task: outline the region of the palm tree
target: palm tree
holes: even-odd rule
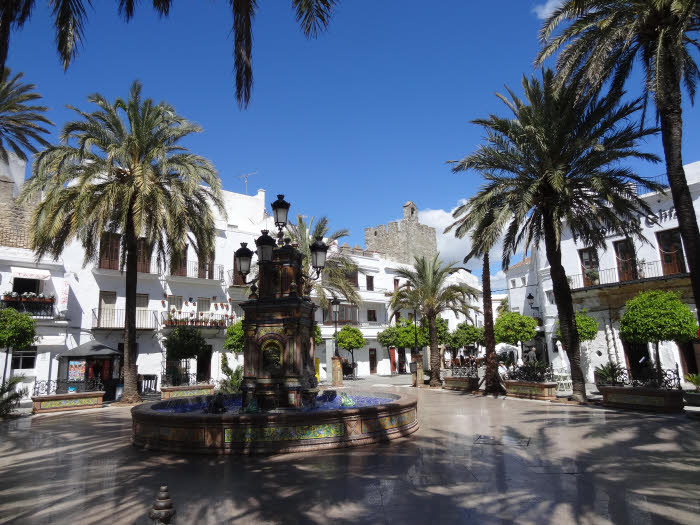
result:
[[[496,345],[494,331],[493,307],[491,294],[490,267],[489,251],[500,237],[500,232],[495,232],[492,209],[477,221],[472,216],[468,220],[462,216],[467,212],[462,204],[453,211],[453,217],[457,218],[462,217],[446,228],[445,234],[455,227],[455,237],[462,238],[471,232],[472,244],[472,249],[464,259],[464,264],[476,256],[481,257],[483,262],[482,271],[482,284],[484,319],[484,339],[486,367],[485,372],[485,394],[498,394],[503,392],[498,370],[498,362],[496,356]]]
[[[252,66],[252,25],[258,6],[258,0],[228,0],[233,16],[234,63],[236,98],[240,107],[246,108],[250,100],[253,81]],[[87,20],[87,7],[91,7],[91,0],[50,0],[55,27],[57,51],[65,71],[68,68],[84,39],[84,27]],[[292,0],[292,5],[298,22],[306,38],[315,38],[328,27],[338,0]],[[3,0],[0,4],[0,74],[4,68],[8,53],[11,31],[21,28],[28,21],[37,0]],[[118,12],[128,22],[133,18],[138,0],[119,0]],[[153,0],[153,7],[160,16],[165,17],[169,16],[174,0]]]
[[[44,106],[31,105],[27,104],[43,97],[35,92],[35,84],[25,84],[21,82],[24,73],[19,73],[11,78],[10,68],[5,68],[0,77],[0,161],[8,162],[8,149],[12,150],[20,159],[27,161],[26,150],[36,154],[37,150],[34,142],[46,148],[50,143],[41,135],[50,133],[43,125],[54,125],[43,114],[48,108]]]
[[[87,100],[98,107],[91,114],[73,108],[82,119],[65,123],[61,135],[62,144],[49,147],[37,156],[31,177],[25,185],[21,198],[30,199],[43,193],[44,197],[33,213],[30,241],[38,259],[47,254],[57,259],[72,240],[80,241],[85,251],[85,263],[98,257],[101,236],[105,232],[122,233],[121,270],[125,271],[125,303],[124,402],[138,402],[135,359],[137,266],[139,241],[156,254],[159,266],[167,259],[177,263],[186,252],[188,242],[192,243],[200,261],[213,260],[215,229],[211,206],[215,206],[224,214],[220,183],[215,168],[207,159],[191,153],[179,143],[183,138],[201,131],[200,127],[177,115],[170,105],[141,98],[141,84],[136,81],[132,84],[128,101],[118,98],[112,104],[99,94],[90,95]]]
[[[508,90],[510,98],[498,95],[512,113],[511,118],[491,117],[472,121],[486,130],[485,144],[455,164],[453,173],[473,169],[480,173],[486,181],[477,194],[456,212],[463,232],[476,228],[476,238],[486,235],[483,245],[488,246],[490,237],[504,232],[503,268],[507,269],[511,256],[520,249],[543,243],[549,264],[564,346],[570,362],[575,399],[585,400],[585,384],[580,362],[580,354],[571,293],[563,265],[560,241],[566,227],[576,240],[591,248],[605,248],[606,231],[641,237],[641,231],[636,216],[651,213],[648,205],[637,196],[633,182],[644,184],[652,190],[659,190],[660,186],[619,165],[620,161],[630,158],[659,162],[657,156],[636,150],[637,143],[657,130],[640,128],[628,121],[641,107],[641,100],[621,105],[621,93],[613,93],[602,99],[591,93],[580,96],[575,85],[558,86],[552,70],[544,70],[541,80],[523,78],[524,102]]]
[[[598,89],[610,79],[612,90],[620,90],[628,78],[637,59],[642,65],[645,73],[643,85],[645,106],[650,94],[654,101],[661,130],[667,175],[690,270],[691,283],[696,303],[700,306],[700,230],[683,167],[682,152],[682,84],[684,84],[692,104],[700,72],[692,54],[700,49],[697,33],[700,28],[700,3],[696,0],[567,0],[546,20],[540,31],[542,47],[536,62],[541,63],[558,50],[557,65],[562,82],[576,81],[583,89]]]
[[[448,310],[468,316],[473,308],[469,301],[476,297],[475,290],[465,284],[448,283],[448,278],[454,273],[460,270],[454,263],[444,265],[437,254],[432,258],[416,257],[413,268],[400,268],[396,270],[396,276],[405,280],[394,292],[391,299],[391,308],[395,311],[408,306],[415,309],[427,320],[430,345],[431,386],[440,386],[440,354],[438,349],[436,319],[441,312]]]
[[[310,247],[316,239],[324,239],[330,245],[342,238],[349,236],[349,231],[345,229],[330,232],[328,217],[322,217],[314,224],[313,216],[307,225],[302,215],[297,215],[297,224],[288,224],[287,230],[292,240],[299,245],[298,249],[304,254],[303,271],[307,277],[304,295],[310,295],[312,291],[316,292],[322,308],[327,308],[329,295],[333,297],[343,296],[349,303],[358,306],[361,301],[356,289],[347,277],[358,270],[357,265],[348,257],[340,251],[329,253],[326,261],[321,280],[317,281],[311,280],[311,254]]]

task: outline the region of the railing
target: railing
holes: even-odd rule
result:
[[[207,384],[216,384],[216,382],[211,378],[197,380],[197,373],[181,372],[183,373],[174,373],[161,375],[161,387],[206,385]]]
[[[92,329],[123,329],[125,326],[125,309],[96,308],[92,310],[93,320]],[[136,311],[136,329],[145,330],[155,330],[157,322],[157,311],[138,309]]]
[[[162,269],[158,262],[157,258],[154,258],[149,261],[137,261],[137,272],[147,274],[159,275],[162,271]],[[119,259],[117,258],[109,258],[101,257],[98,261],[98,268],[106,270],[120,270]]]
[[[170,275],[183,277],[215,280],[224,281],[224,268],[222,264],[205,263],[201,263],[197,261],[188,261],[178,265],[171,265],[170,270]]]
[[[104,391],[104,385],[100,379],[91,379],[82,381],[56,380],[51,380],[35,381],[33,395],[35,396],[46,395],[91,392],[94,391]]]
[[[662,186],[664,190],[670,188],[668,181],[667,176],[664,174],[649,178],[647,179],[654,183],[658,184]],[[655,192],[655,190],[652,190],[649,186],[642,183],[636,183],[636,190],[638,195],[642,195]]]
[[[463,377],[478,378],[478,368],[475,362],[473,362],[465,366],[451,367],[450,372],[452,377]]]
[[[12,308],[22,313],[25,313],[37,318],[46,318],[51,319],[55,317],[54,308],[54,300],[44,299],[28,300],[24,300],[20,298],[3,298],[1,302],[3,308]]]
[[[190,326],[220,328],[224,328],[231,324],[235,318],[233,314],[228,314],[208,312],[161,312],[161,324],[165,327]]]
[[[552,367],[538,361],[527,363],[508,371],[506,375],[507,379],[532,382],[554,382],[554,372]]]
[[[631,370],[623,368],[620,371],[615,377],[605,378],[600,378],[597,384],[605,386],[627,386],[645,388],[681,389],[681,381],[677,363],[675,369],[661,369],[659,375],[659,370],[654,367],[650,367],[632,372]]]
[[[573,290],[608,284],[621,283],[667,276],[683,274],[687,273],[687,267],[683,258],[677,258],[672,262],[668,263],[661,261],[643,262],[639,262],[635,265],[630,264],[625,268],[611,268],[597,271],[597,275],[591,272],[569,276],[568,277],[570,288]]]

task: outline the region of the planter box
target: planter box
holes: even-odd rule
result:
[[[534,382],[511,380],[506,380],[506,396],[530,399],[549,400],[556,400],[557,382]]]
[[[88,409],[93,408],[101,408],[103,401],[104,391],[96,391],[92,392],[72,393],[37,396],[32,397],[33,409],[33,414],[63,411]]]
[[[603,396],[603,405],[609,407],[626,408],[666,412],[681,412],[683,409],[683,391],[672,389],[640,388],[621,386],[604,386],[600,385],[599,390]]]
[[[684,401],[686,406],[700,407],[700,392],[686,391],[684,393]]]
[[[204,384],[202,385],[191,385],[183,386],[161,387],[161,400],[198,396],[214,395],[214,384]]]
[[[479,381],[479,377],[462,377],[456,376],[454,377],[448,377],[444,378],[443,389],[449,390],[462,391],[472,392],[478,390]]]

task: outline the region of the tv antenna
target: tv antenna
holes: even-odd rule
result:
[[[243,179],[245,184],[245,194],[248,195],[247,190],[247,185],[248,179],[249,177],[258,173],[258,171],[254,171],[254,172],[249,173],[238,176],[239,179]]]

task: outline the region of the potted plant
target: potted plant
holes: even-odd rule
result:
[[[2,299],[6,301],[11,301],[12,299],[12,292],[8,291],[9,292],[4,292],[2,295]]]
[[[597,270],[591,269],[586,272],[587,279],[591,282],[591,284],[595,286],[600,284],[599,283],[599,274]]]
[[[684,392],[684,399],[685,405],[692,406],[700,406],[700,374],[688,374],[685,376],[685,380],[695,386],[695,392],[687,391]]]
[[[594,381],[597,386],[606,385],[610,385],[614,386],[622,383],[622,379],[624,375],[625,370],[616,363],[610,361],[609,363],[596,367],[594,371]]]
[[[556,398],[557,383],[553,379],[553,371],[546,363],[539,361],[530,361],[508,372],[505,380],[507,396],[534,399],[550,400]]]

